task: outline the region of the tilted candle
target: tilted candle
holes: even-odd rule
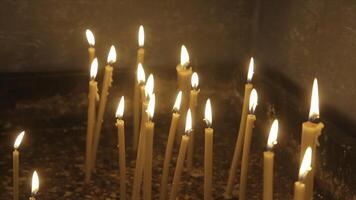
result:
[[[19,198],[19,153],[18,149],[25,134],[25,133],[23,130],[17,137],[14,143],[13,160],[13,198],[14,200],[18,200]]]
[[[118,131],[118,142],[119,160],[120,183],[120,200],[125,200],[126,198],[126,166],[125,139],[124,120],[123,121],[124,106],[125,102],[124,101],[124,97],[121,97],[120,101],[117,108],[116,115],[117,119],[116,124]]]
[[[211,129],[212,123],[212,115],[210,99],[208,99],[206,103],[205,110],[205,117],[204,119],[207,125],[207,128],[205,128],[205,135],[204,166],[204,200],[212,200],[212,188],[213,168],[213,133],[214,131],[212,127]]]

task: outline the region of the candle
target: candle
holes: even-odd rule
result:
[[[94,171],[95,167],[95,166],[97,154],[97,150],[99,142],[100,134],[104,115],[107,99],[107,97],[109,93],[109,88],[111,87],[112,81],[113,65],[116,61],[116,51],[114,46],[112,45],[109,52],[107,62],[108,63],[106,67],[105,66],[105,71],[104,75],[103,84],[101,92],[98,113],[95,125],[93,143],[93,153],[92,151],[93,157],[92,162],[92,166],[91,166]]]
[[[318,124],[319,114],[319,107],[318,86],[317,79],[314,79],[313,87],[312,91],[311,104],[309,115],[309,120],[303,123],[302,128],[301,151],[301,156],[305,154],[306,148],[310,146],[312,149],[313,156],[312,157],[312,169],[306,178],[305,183],[305,199],[312,199],[313,195],[314,176],[315,170],[316,149],[319,144],[318,142],[318,138],[321,134],[324,124],[320,122]],[[302,157],[299,159],[302,160]]]
[[[92,152],[93,135],[95,123],[95,111],[96,113],[95,106],[95,102],[98,97],[98,92],[97,83],[95,80],[96,75],[98,70],[98,61],[96,57],[91,64],[90,74],[91,80],[89,81],[89,85],[88,106],[88,112],[87,117],[88,115],[87,124],[86,146],[86,150],[85,171],[85,183],[89,183],[89,182],[91,178],[91,164]]]
[[[146,113],[147,115],[147,121],[145,124],[145,138],[146,136],[145,143],[145,155],[144,182],[144,200],[151,200],[152,198],[152,164],[153,144],[154,128],[154,124],[152,120],[154,114],[155,100],[155,94],[151,94],[150,98]]]
[[[179,91],[174,104],[173,109],[172,118],[169,132],[168,137],[167,145],[166,146],[164,162],[163,167],[163,171],[161,180],[160,189],[159,200],[166,200],[167,192],[167,186],[169,170],[169,167],[172,155],[172,152],[176,131],[180,116],[179,111],[181,103],[182,95],[182,91]]]
[[[120,198],[121,200],[125,200],[126,198],[126,160],[125,155],[126,157],[125,148],[125,137],[124,124],[124,120],[122,119],[124,111],[124,97],[121,97],[120,101],[117,108],[116,115],[117,119],[116,124],[118,131],[118,141],[119,161],[120,183]]]
[[[312,168],[311,165],[312,155],[312,151],[311,147],[308,147],[305,152],[303,158],[300,168],[299,173],[299,181],[295,182],[294,187],[294,200],[305,200],[305,182],[304,184],[305,179],[309,173]]]
[[[272,200],[273,198],[273,180],[274,156],[274,152],[272,151],[275,144],[277,144],[278,128],[278,120],[274,120],[271,127],[267,143],[267,149],[263,154],[264,161],[263,180],[263,200]]]
[[[88,50],[89,58],[89,63],[90,65],[95,57],[95,49],[94,47],[95,43],[95,39],[94,35],[91,30],[87,29],[86,30],[86,36],[89,46]]]
[[[207,128],[205,128],[205,140],[204,161],[204,200],[211,200],[212,198],[212,187],[213,167],[213,131],[215,131],[211,128],[212,122],[212,115],[210,99],[208,99],[206,103],[205,112],[205,121],[207,125]]]
[[[143,67],[141,63],[139,63],[137,69],[136,73],[137,75],[137,81],[135,81],[134,101],[134,115],[133,113],[134,121],[134,126],[133,131],[134,129],[133,140],[133,152],[136,152],[137,150],[138,140],[139,134],[140,118],[140,114],[141,98],[140,93],[142,89],[144,90],[145,77],[145,73]]]
[[[239,130],[233,156],[232,162],[230,167],[227,185],[226,190],[224,195],[227,199],[231,199],[232,197],[232,192],[234,181],[236,177],[236,173],[239,161],[240,161],[241,157],[242,150],[244,138],[245,128],[248,111],[248,99],[250,96],[251,90],[253,89],[253,85],[251,82],[253,77],[254,69],[254,60],[255,59],[251,58],[248,71],[247,82],[245,85],[244,99],[242,108],[242,112],[240,122]]]
[[[184,136],[183,134],[182,136],[179,151],[177,161],[173,179],[171,193],[169,200],[176,200],[176,199],[178,192],[180,181],[182,171],[186,153],[189,141],[189,134],[192,129],[191,114],[191,113],[190,109],[188,109],[186,121],[185,132]]]
[[[192,89],[190,92],[190,100],[189,105],[192,115],[192,124],[193,130],[190,135],[189,145],[188,146],[187,165],[188,170],[191,175],[193,171],[194,155],[194,135],[195,135],[194,131],[196,115],[196,109],[198,101],[198,95],[200,91],[198,88],[199,82],[198,74],[195,72],[194,72],[191,78],[191,81]]]
[[[31,192],[31,197],[28,199],[32,200],[36,200],[36,197],[35,199],[37,192],[38,194],[39,186],[39,180],[38,175],[36,171],[34,171],[32,177]]]
[[[192,74],[192,69],[189,65],[189,55],[187,50],[185,46],[183,44],[181,47],[180,64],[176,66],[178,85],[178,89],[183,92],[182,104],[181,109],[183,114],[185,114],[188,108],[188,100],[189,96],[190,82]],[[177,144],[179,144],[181,137],[182,132],[184,125],[183,127],[183,123],[179,128],[178,134],[176,136],[176,140]],[[182,115],[182,117],[182,121],[186,120],[184,115]]]
[[[257,105],[257,93],[255,89],[254,88],[251,92],[249,104],[249,109],[250,113],[247,117],[245,134],[242,159],[241,168],[240,182],[239,195],[239,200],[245,200],[246,198],[247,179],[248,171],[249,158],[251,141],[253,130],[255,120],[256,122],[256,117],[254,114],[255,109]]]
[[[144,63],[144,51],[145,53],[143,46],[144,48],[144,27],[141,25],[140,24],[138,35],[138,40],[139,48],[137,52],[137,63]]]
[[[17,137],[14,143],[13,160],[13,198],[14,200],[18,200],[19,198],[19,153],[18,149],[24,136],[25,132],[23,130]]]

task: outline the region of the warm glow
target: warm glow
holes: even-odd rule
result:
[[[257,105],[258,99],[257,91],[254,88],[251,92],[249,102],[249,109],[250,113],[254,113],[255,110]]]
[[[279,128],[278,121],[279,120],[275,119],[272,124],[269,135],[267,143],[267,147],[270,149],[274,147],[273,146],[277,144],[278,130]]]
[[[188,109],[186,118],[185,131],[187,133],[192,130],[192,118],[190,109]]]
[[[34,195],[38,192],[39,188],[39,179],[38,175],[36,171],[34,171],[32,178],[32,182],[31,193]]]
[[[196,89],[198,87],[199,83],[199,78],[197,73],[195,71],[192,75],[191,80],[191,84],[193,89]]]
[[[312,151],[311,147],[308,147],[306,150],[304,155],[303,158],[300,168],[299,173],[299,177],[300,179],[304,178],[307,174],[312,168],[311,167],[312,155]]]
[[[179,91],[176,98],[173,108],[174,111],[178,112],[180,108],[181,104],[182,95],[182,91]]]
[[[211,103],[209,98],[206,102],[205,111],[205,113],[204,118],[206,122],[208,127],[210,127],[212,124],[212,116]]]
[[[97,74],[98,68],[98,62],[97,58],[94,58],[91,64],[90,72],[90,76],[92,79],[96,79],[95,78]]]
[[[151,94],[153,95],[150,95],[150,97],[146,112],[147,112],[149,119],[152,119],[154,115],[155,103],[155,94]]]
[[[117,58],[116,51],[115,47],[112,45],[109,52],[107,60],[107,63],[111,64],[115,63]]]
[[[319,102],[318,87],[318,83],[316,78],[315,77],[313,84],[312,95],[311,99],[311,103],[309,115],[309,119],[315,119],[319,118]]]
[[[26,131],[22,131],[17,137],[14,143],[14,148],[17,149],[20,145],[24,136],[25,132]]]
[[[183,45],[182,44],[181,50],[180,65],[186,67],[188,66],[190,61],[189,60],[189,55],[187,50],[185,46]]]
[[[124,109],[124,103],[125,105],[124,100],[124,96],[122,96],[120,100],[117,108],[116,115],[117,118],[121,118],[123,117]]]
[[[141,25],[139,28],[138,39],[138,43],[140,47],[143,47],[144,45],[144,36],[145,38],[144,33],[144,27]]]
[[[254,71],[254,61],[253,57],[251,57],[249,65],[248,74],[247,78],[248,82],[251,82],[253,77]]]
[[[86,30],[86,37],[88,42],[90,46],[94,46],[95,44],[95,39],[94,35],[91,30],[87,29]]]
[[[137,80],[139,84],[142,83],[144,83],[146,79],[145,74],[145,72],[141,63],[139,63],[137,69]]]
[[[151,96],[153,92],[154,88],[154,79],[152,74],[150,74],[147,80],[145,87],[145,93],[146,97]]]

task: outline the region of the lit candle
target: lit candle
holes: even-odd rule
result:
[[[17,137],[14,143],[13,160],[13,198],[14,200],[18,200],[19,198],[19,153],[18,149],[24,136],[25,132],[23,130]]]
[[[174,174],[172,185],[171,194],[169,200],[176,200],[176,199],[178,192],[180,181],[181,176],[184,162],[186,153],[187,153],[187,149],[189,141],[189,133],[191,132],[192,128],[192,120],[190,108],[187,113],[186,123],[185,130],[185,134],[182,135],[179,151]]]
[[[267,143],[267,149],[268,150],[263,153],[264,160],[263,181],[263,200],[272,200],[273,198],[273,179],[274,157],[273,146],[277,144],[278,128],[278,120],[275,119],[272,124],[269,135]]]
[[[312,155],[312,151],[311,147],[308,147],[305,152],[303,157],[299,172],[299,181],[295,182],[294,187],[294,200],[306,200],[305,195],[305,188],[306,190],[305,184],[304,182],[306,177],[310,175],[309,173],[312,168],[311,165]]]
[[[192,89],[190,92],[190,100],[189,104],[192,115],[192,124],[193,130],[190,135],[190,138],[188,147],[187,164],[188,171],[191,175],[193,171],[194,155],[194,139],[195,131],[194,131],[196,115],[196,110],[198,99],[198,95],[200,91],[198,88],[199,82],[198,74],[195,72],[194,72],[191,78],[191,81]]]
[[[90,65],[95,57],[95,49],[94,47],[95,43],[95,39],[94,35],[91,30],[87,29],[86,30],[86,36],[89,46],[88,50],[89,58],[89,63]]]
[[[85,171],[85,183],[89,183],[91,178],[91,166],[92,152],[93,134],[94,130],[95,122],[96,109],[95,108],[96,102],[95,102],[98,97],[98,92],[97,83],[95,80],[96,75],[98,70],[98,61],[96,57],[91,64],[90,74],[91,80],[89,81],[89,85],[88,106],[88,112],[87,127],[86,146],[86,150]]]
[[[124,97],[121,97],[120,101],[117,108],[116,115],[117,119],[116,124],[118,131],[118,141],[119,161],[120,181],[120,198],[121,200],[125,200],[126,198],[126,160],[125,155],[126,157],[125,148],[125,139],[124,122],[123,118],[124,108]]]
[[[144,175],[144,192],[143,190],[144,196],[144,200],[151,200],[152,198],[152,164],[153,144],[154,128],[154,124],[152,121],[154,115],[155,101],[155,94],[151,94],[150,98],[146,112],[147,116],[147,121],[145,124],[145,138],[146,136],[145,142],[145,146],[144,151],[145,155],[145,159],[144,164],[145,162]]]
[[[205,112],[205,121],[207,125],[207,128],[205,128],[205,140],[204,161],[204,200],[211,200],[212,198],[212,187],[213,167],[213,128],[211,128],[212,124],[212,115],[210,99],[208,99],[206,103]]]
[[[234,181],[235,181],[238,164],[241,158],[242,149],[243,145],[246,122],[248,111],[248,99],[250,96],[251,91],[253,88],[252,80],[254,71],[254,60],[255,59],[251,58],[248,71],[247,82],[245,85],[244,101],[243,102],[241,117],[240,123],[239,130],[235,147],[232,161],[229,172],[228,180],[226,189],[225,194],[224,193],[225,198],[230,199],[232,198],[232,192]]]
[[[36,171],[34,171],[32,177],[31,192],[31,198],[30,196],[29,200],[36,200],[36,196],[39,190],[39,180],[38,175]]]
[[[246,198],[247,178],[248,173],[248,169],[251,140],[253,131],[254,123],[256,121],[256,117],[254,114],[255,109],[257,105],[257,93],[255,89],[254,88],[251,92],[249,104],[249,110],[250,112],[247,117],[245,134],[244,141],[242,160],[241,167],[240,183],[239,194],[239,200],[245,200]]]
[[[177,72],[178,88],[183,94],[181,110],[182,110],[182,117],[181,115],[182,121],[186,120],[184,115],[186,112],[188,108],[188,102],[190,86],[190,82],[192,74],[192,69],[189,65],[190,61],[189,60],[189,55],[187,50],[185,46],[183,44],[181,47],[180,64],[177,65],[176,70]],[[179,144],[183,130],[183,123],[179,128],[178,134],[176,136],[176,140],[177,144]]]
[[[314,79],[313,87],[312,91],[311,104],[309,115],[309,120],[303,123],[302,128],[301,151],[300,149],[301,155],[300,161],[302,160],[302,156],[306,152],[307,147],[311,147],[313,155],[311,164],[312,168],[305,180],[306,191],[305,194],[305,199],[312,199],[313,195],[314,176],[315,170],[316,149],[319,144],[318,139],[324,126],[324,124],[320,122],[317,122],[319,118],[319,107],[318,86],[317,79]]]
[[[167,192],[167,186],[169,170],[169,167],[172,155],[172,150],[173,148],[176,131],[180,116],[179,111],[181,103],[182,96],[182,92],[180,91],[179,91],[174,104],[173,109],[172,118],[169,132],[168,137],[168,139],[165,152],[165,157],[163,167],[163,171],[161,180],[160,191],[159,199],[162,200],[166,200]]]
[[[140,63],[144,63],[144,51],[145,53],[143,46],[144,48],[144,39],[145,41],[144,37],[145,37],[144,31],[144,27],[141,25],[140,24],[138,35],[138,40],[139,48],[137,52],[137,64]]]
[[[92,166],[91,166],[94,171],[95,167],[95,166],[97,154],[97,150],[99,142],[100,134],[105,110],[107,99],[109,92],[109,88],[111,87],[112,81],[113,65],[116,61],[116,51],[114,46],[112,45],[109,52],[107,62],[108,63],[106,67],[105,68],[102,90],[101,91],[99,107],[94,132],[94,136],[93,145],[94,143],[93,150],[93,155]]]

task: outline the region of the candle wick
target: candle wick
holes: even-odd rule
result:
[[[179,112],[177,108],[174,107],[172,110],[172,112],[178,114],[178,112]]]
[[[185,133],[188,137],[193,131],[193,129],[188,129],[190,130],[185,131]]]
[[[207,127],[207,128],[211,128],[212,124],[209,120],[204,118],[203,121],[206,123]]]
[[[308,121],[313,123],[317,123],[316,124],[320,122],[320,118],[316,115],[311,115],[313,116],[309,117]]]

